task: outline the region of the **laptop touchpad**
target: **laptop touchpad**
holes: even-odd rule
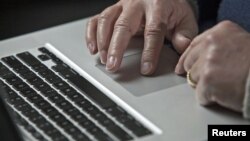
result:
[[[181,77],[174,74],[174,69],[176,64],[178,60],[178,57],[176,53],[171,49],[167,47],[165,47],[162,51],[160,59],[156,73],[152,76],[142,76],[140,73],[140,67],[141,53],[134,54],[127,56],[124,57],[123,60],[121,67],[118,72],[114,73],[110,73],[105,70],[105,66],[98,64],[96,65],[100,70],[113,79],[123,87],[136,96],[141,96],[153,93],[154,92],[169,88],[177,85],[185,83],[185,79]]]

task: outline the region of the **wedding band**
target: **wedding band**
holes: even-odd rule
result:
[[[196,82],[192,79],[190,71],[188,71],[187,74],[187,81],[188,83],[191,87],[196,88],[197,84],[197,82]]]

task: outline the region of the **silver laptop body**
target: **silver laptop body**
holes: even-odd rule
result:
[[[117,73],[113,74],[106,72],[105,67],[101,65],[97,56],[91,56],[86,46],[84,39],[87,19],[83,19],[78,21],[32,33],[9,39],[0,42],[0,58],[28,51],[35,57],[43,53],[38,51],[38,48],[45,47],[87,80],[128,113],[144,127],[150,131],[149,135],[138,137],[123,125],[118,124],[133,137],[133,140],[144,141],[199,141],[207,139],[207,126],[210,124],[249,124],[249,121],[244,120],[241,116],[232,112],[219,107],[214,107],[206,108],[199,105],[196,100],[194,91],[188,85],[183,77],[175,75],[173,70],[178,58],[177,54],[173,50],[167,46],[163,49],[158,69],[155,75],[151,77],[141,76],[139,72],[140,60],[143,43],[143,39],[133,39],[127,52],[125,53],[121,68]],[[24,136],[25,140],[36,140],[30,133],[20,126],[20,128]],[[83,129],[76,123],[73,124],[94,141],[96,140],[94,136],[90,135],[87,131]],[[114,140],[118,140],[115,136],[104,128],[101,128]],[[47,67],[54,65],[52,61],[44,62]],[[70,140],[74,140],[61,129],[59,130]],[[40,133],[46,137],[46,139],[51,140],[47,135],[38,129]],[[31,123],[36,130],[36,126]],[[6,63],[1,60],[4,65]],[[101,109],[105,114],[105,110]],[[70,117],[66,117],[70,120]]]

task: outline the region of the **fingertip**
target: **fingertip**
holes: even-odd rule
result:
[[[172,41],[175,48],[177,52],[181,54],[187,49],[191,42],[191,39],[188,38],[181,34],[177,33],[178,34],[175,34],[173,39]]]
[[[96,54],[96,49],[97,51],[96,47],[97,48],[95,44],[91,43],[89,43],[88,42],[87,47],[89,50],[89,51],[92,55]]]
[[[101,63],[105,65],[107,62],[107,51],[106,50],[102,50],[98,53],[100,53],[100,59]]]
[[[175,72],[177,75],[181,75],[185,73],[185,69],[184,71],[179,63],[178,63],[175,68]]]
[[[154,66],[152,62],[143,62],[141,65],[141,74],[146,76],[151,75],[153,74],[155,69],[154,70]]]

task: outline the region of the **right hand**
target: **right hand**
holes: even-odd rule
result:
[[[106,69],[109,71],[114,72],[118,70],[122,61],[123,55],[131,38],[135,35],[144,35],[144,47],[141,60],[141,73],[144,75],[151,75],[156,69],[160,53],[164,42],[165,37],[170,41],[171,41],[175,48],[179,53],[183,53],[190,43],[192,39],[198,34],[198,28],[194,12],[192,8],[187,0],[120,0],[120,1],[104,10],[101,14],[92,17],[88,23],[86,37],[87,46],[92,54],[99,52],[101,62],[106,65]]]

